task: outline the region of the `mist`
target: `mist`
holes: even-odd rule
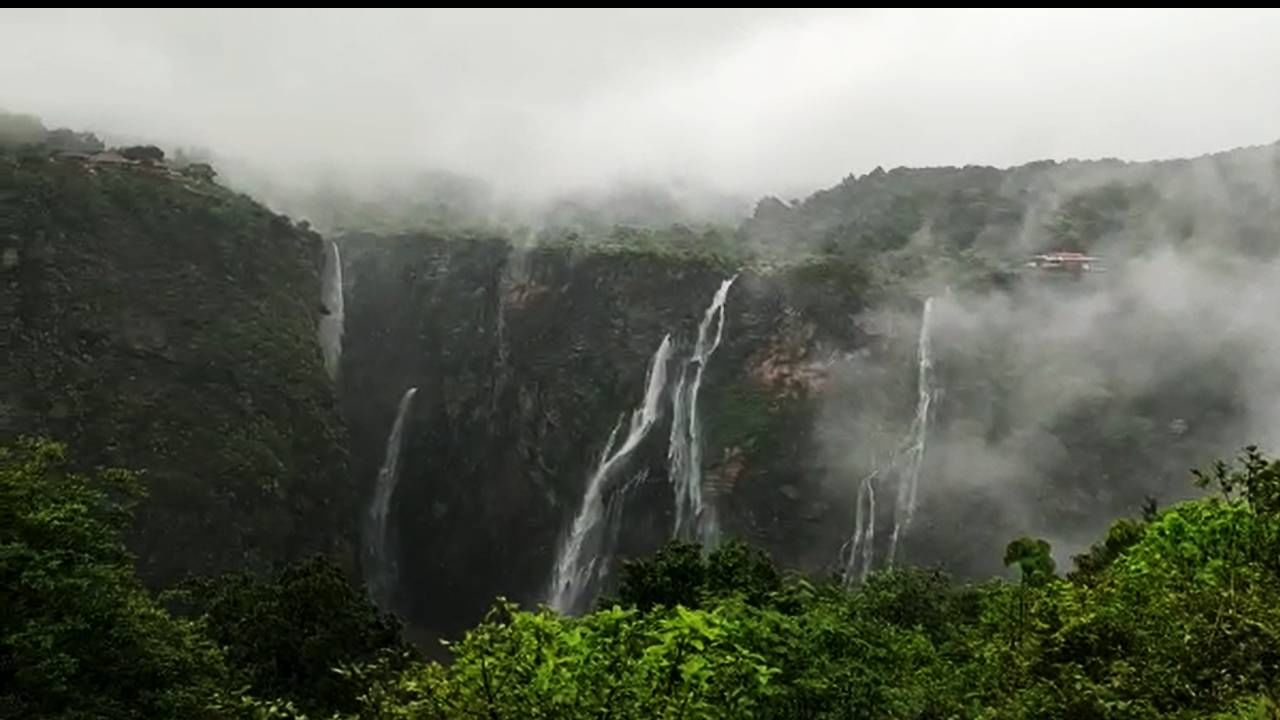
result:
[[[737,197],[798,196],[875,166],[1012,165],[1039,158],[1106,157],[1141,159],[1181,156],[1275,140],[1280,96],[1271,91],[1280,61],[1280,13],[1272,11],[1091,11],[706,10],[698,11],[272,10],[9,10],[0,11],[0,107],[42,115],[47,123],[213,151],[262,185],[306,186],[324,179],[363,188],[374,181],[432,169],[477,178],[502,197],[541,198],[619,182],[686,183]]]
[[[1274,233],[1280,185],[1275,149],[1148,164],[1126,162],[1181,157],[1276,141],[1280,95],[1271,91],[1280,58],[1280,13],[1273,11],[941,11],[865,10],[540,11],[0,10],[0,106],[101,135],[110,143],[154,142],[215,163],[224,182],[331,233],[374,218],[381,230],[409,229],[424,218],[504,226],[705,223],[736,226],[763,194],[784,198],[787,212],[803,212],[801,196],[880,167],[1017,166],[1036,159],[1124,158],[1007,172],[997,194],[1023,205],[1018,225],[984,228],[971,249],[986,262],[1001,264],[1053,244],[1047,229],[1073,198],[1118,187],[1133,189],[1135,208],[1095,244],[1112,271],[1080,285],[1022,282],[1014,294],[964,287],[939,270],[910,278],[907,295],[937,298],[934,337],[942,386],[923,474],[922,503],[982,510],[992,542],[1023,532],[1045,535],[1074,550],[1149,495],[1170,500],[1190,493],[1184,466],[1229,454],[1247,442],[1280,446],[1280,372],[1267,359],[1275,348],[1280,264],[1252,251]],[[912,409],[917,312],[890,305],[858,320],[886,337],[878,351],[854,356],[841,367],[823,430],[837,494],[844,494],[900,444]],[[1110,411],[1142,426],[1099,428],[1090,441],[1107,458],[1083,463],[1068,426]],[[950,527],[945,522],[908,536],[906,550],[931,560]],[[933,258],[944,228],[924,222],[903,252]],[[975,542],[972,557],[937,556],[951,566],[984,572],[997,553]],[[1150,472],[1115,490],[1087,469],[1106,466]],[[767,227],[754,246],[813,251],[813,238],[787,245]],[[934,513],[960,532],[964,512]],[[1133,463],[1120,462],[1125,442],[1135,443]],[[1205,397],[1221,407],[1194,408]]]
[[[1199,494],[1189,470],[1234,457],[1250,443],[1270,452],[1280,447],[1280,317],[1280,257],[1256,244],[1254,227],[1273,238],[1280,207],[1280,145],[1191,160],[1154,165],[1103,164],[1056,167],[1031,181],[1026,217],[1011,236],[1006,228],[985,230],[986,251],[1017,263],[1021,254],[1053,246],[1052,220],[1067,198],[1102,187],[1145,199],[1093,245],[1107,271],[1070,278],[1021,269],[1004,289],[965,287],[940,271],[910,280],[905,292],[934,299],[930,335],[939,395],[930,423],[928,451],[920,481],[921,509],[906,541],[907,562],[940,564],[965,576],[998,574],[1004,543],[1022,534],[1047,538],[1061,567],[1070,569],[1070,556],[1087,550],[1116,518],[1137,516],[1149,498],[1164,506]],[[870,311],[856,322],[881,338],[876,347],[846,360],[827,403],[821,437],[831,464],[833,491],[842,491],[852,511],[856,489],[868,474],[884,468],[909,431],[917,381],[912,363],[920,321],[919,308],[897,306]],[[887,477],[876,490],[886,518],[901,477]],[[927,230],[920,231],[915,243],[930,242]]]

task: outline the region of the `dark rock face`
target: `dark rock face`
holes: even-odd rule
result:
[[[533,605],[546,599],[555,556],[611,433],[641,401],[649,361],[668,332],[676,344],[658,422],[604,490],[614,571],[594,590],[608,593],[621,559],[650,553],[673,535],[675,505],[668,461],[672,383],[689,359],[699,322],[723,279],[739,274],[728,295],[723,343],[708,363],[700,400],[705,498],[717,508],[723,533],[763,547],[782,565],[814,574],[837,572],[854,525],[858,480],[902,449],[917,406],[917,357],[924,281],[876,273],[871,262],[830,254],[808,262],[738,268],[709,257],[629,249],[513,248],[501,239],[450,240],[424,235],[343,238],[348,295],[342,399],[351,428],[354,481],[369,492],[399,398],[411,386],[419,388],[408,429],[399,490],[392,503],[391,542],[401,569],[396,609],[428,635],[453,634],[476,622],[496,595]],[[1049,283],[979,271],[955,297],[943,291],[932,336],[937,387],[915,516],[897,548],[897,561],[940,566],[963,578],[1002,573],[1001,550],[1011,538],[1028,533],[1051,538],[1063,564],[1116,518],[1137,513],[1149,495],[1168,502],[1194,493],[1185,470],[1234,451],[1253,430],[1241,372],[1259,360],[1256,342],[1220,346],[1204,340],[1197,325],[1161,317],[1122,271],[1096,282]],[[886,480],[877,490],[875,568],[887,560],[900,486]],[[1053,327],[1098,309],[1084,334],[1055,333]]]
[[[314,341],[323,253],[321,240],[247,199],[206,183],[198,187],[158,170],[135,167],[91,167],[68,160],[0,154],[0,435],[45,434],[67,442],[82,463],[143,470],[148,496],[140,507],[133,545],[144,577],[164,584],[191,573],[262,567],[313,552],[350,556],[355,495],[347,483],[346,434]]]
[[[497,594],[531,604],[544,599],[558,541],[571,521],[614,424],[641,402],[647,365],[667,332],[676,344],[658,422],[605,492],[612,511],[625,514],[614,548],[619,558],[653,551],[671,536],[673,499],[667,468],[671,384],[692,350],[698,324],[720,282],[736,271],[708,259],[675,258],[636,252],[578,254],[566,249],[514,250],[502,240],[448,241],[423,235],[391,238],[349,237],[341,240],[348,261],[347,346],[343,369],[343,406],[352,429],[353,467],[362,488],[372,485],[398,400],[407,387],[418,386],[391,524],[403,580],[398,606],[411,622],[448,633],[474,622]],[[708,364],[700,400],[709,501],[721,508],[725,533],[762,543],[790,566],[813,567],[831,563],[847,524],[847,509],[818,500],[823,471],[811,432],[826,371],[837,358],[866,342],[852,321],[861,308],[863,276],[855,266],[815,264],[773,272],[743,271],[728,295],[723,343]]]

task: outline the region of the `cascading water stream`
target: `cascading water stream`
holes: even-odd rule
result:
[[[863,581],[869,573],[874,561],[874,552],[873,539],[875,532],[875,482],[880,474],[880,469],[875,469],[860,482],[856,501],[854,533],[846,544],[847,556],[844,578],[845,587],[851,587],[855,581]]]
[[[875,525],[875,486],[878,481],[896,483],[893,525],[887,559],[888,566],[895,564],[898,545],[903,532],[909,528],[917,506],[919,480],[927,447],[928,428],[932,405],[937,393],[933,368],[931,333],[933,298],[927,298],[924,304],[917,346],[917,402],[914,416],[906,437],[885,463],[879,465],[859,483],[855,507],[855,525],[853,534],[841,550],[846,551],[844,578],[846,585],[864,580],[873,568]]]
[[[720,535],[716,508],[704,504],[702,492],[702,451],[701,432],[697,409],[699,393],[707,364],[722,340],[725,321],[724,305],[730,288],[738,275],[734,275],[721,283],[702,319],[692,355],[683,367],[672,395],[673,415],[668,457],[675,498],[676,518],[673,533],[675,537],[685,539],[694,537],[706,546],[714,545]],[[692,381],[688,375],[690,366],[694,366]],[[714,337],[710,331],[714,322]]]
[[[672,352],[671,338],[667,334],[653,356],[647,372],[643,404],[632,413],[628,433],[621,446],[613,451],[622,418],[611,433],[596,469],[588,481],[581,504],[568,533],[558,550],[548,595],[548,603],[559,612],[570,613],[579,609],[606,562],[603,552],[608,529],[603,526],[607,508],[604,499],[605,486],[615,471],[648,434],[657,419],[662,390],[666,384],[666,371]]]
[[[379,470],[366,520],[365,535],[365,577],[371,597],[380,608],[389,610],[398,576],[396,559],[390,555],[388,544],[388,519],[390,506],[399,480],[400,470],[400,455],[403,443],[403,435],[409,409],[418,388],[408,388],[400,401],[395,419],[387,439],[383,464]]]
[[[930,412],[935,393],[931,339],[931,325],[933,301],[932,297],[925,299],[918,343],[917,406],[906,449],[907,465],[904,480],[899,486],[888,560],[891,566],[895,561],[900,535],[912,523],[917,503],[919,479],[926,451]]]
[[[323,360],[326,370],[332,379],[336,379],[340,367],[344,324],[344,308],[342,264],[339,248],[335,242],[330,241],[326,257],[322,287],[322,304],[326,313],[321,317],[318,327],[318,340],[321,347]]]
[[[668,444],[669,479],[673,486],[675,498],[675,518],[672,536],[678,539],[687,539],[689,522],[687,516],[696,511],[695,502],[700,507],[700,495],[692,498],[686,483],[686,469],[689,463],[688,452],[688,430],[686,425],[687,413],[687,396],[686,389],[688,374],[688,364],[682,364],[679,377],[672,391],[672,418]]]

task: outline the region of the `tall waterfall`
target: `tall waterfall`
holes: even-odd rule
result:
[[[336,379],[340,365],[344,322],[344,308],[342,266],[339,248],[335,242],[330,241],[326,258],[322,283],[322,303],[325,310],[318,327],[318,339],[322,352],[325,367],[330,377]]]
[[[568,613],[577,611],[588,597],[588,591],[607,568],[604,539],[608,531],[603,522],[606,514],[605,486],[617,469],[648,434],[658,417],[658,407],[666,379],[666,373],[672,350],[671,338],[667,334],[653,356],[647,371],[644,397],[641,406],[632,412],[628,433],[621,446],[614,450],[622,419],[614,427],[596,468],[587,483],[583,498],[570,530],[558,550],[548,595],[548,603],[558,611]]]
[[[916,509],[919,478],[925,456],[930,412],[935,393],[931,340],[931,324],[933,301],[932,297],[925,299],[918,342],[917,402],[916,409],[905,451],[907,465],[904,480],[899,484],[888,560],[891,566],[895,561],[897,548],[901,532],[910,526]]]
[[[705,545],[714,545],[720,532],[715,507],[704,506],[702,491],[702,453],[701,432],[697,409],[698,396],[707,363],[721,343],[725,321],[724,306],[728,291],[736,279],[737,275],[722,281],[701,321],[693,353],[682,369],[672,395],[673,413],[669,450],[670,477],[674,487],[676,516],[674,534],[678,538],[694,537]],[[688,379],[690,366],[694,366],[692,380]],[[714,337],[711,331],[714,322]]]
[[[388,546],[388,518],[390,506],[400,476],[400,455],[403,443],[402,438],[409,409],[417,388],[409,388],[402,397],[386,443],[384,460],[377,477],[372,500],[368,509],[365,531],[365,578],[371,596],[377,605],[385,610],[389,609],[398,576],[397,560],[391,556]]]
[[[864,580],[874,566],[875,492],[877,483],[897,483],[893,511],[893,524],[887,558],[888,566],[895,563],[898,544],[902,534],[910,526],[917,504],[919,479],[926,451],[931,408],[937,393],[931,345],[931,329],[933,298],[927,298],[924,304],[917,346],[917,402],[914,416],[906,437],[885,463],[879,463],[859,484],[856,499],[854,532],[844,546],[845,556],[844,582],[848,585]]]

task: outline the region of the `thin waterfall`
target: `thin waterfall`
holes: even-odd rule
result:
[[[582,501],[569,532],[558,550],[548,595],[548,603],[557,611],[568,613],[578,611],[607,562],[603,552],[608,529],[601,522],[606,517],[605,487],[611,476],[647,435],[657,420],[659,402],[666,383],[666,369],[672,353],[671,337],[667,334],[653,356],[647,371],[645,393],[642,405],[632,412],[628,434],[617,451],[613,450],[621,423],[621,418],[611,434],[596,469],[588,480]]]
[[[410,406],[417,389],[412,387],[405,392],[400,401],[395,419],[387,439],[383,464],[379,470],[366,520],[365,537],[365,577],[371,597],[379,607],[385,610],[389,609],[398,577],[397,562],[390,551],[388,539],[388,521],[390,506],[400,477],[400,456],[403,444],[403,434]]]
[[[332,379],[336,379],[340,367],[344,326],[344,308],[342,264],[339,248],[335,242],[330,241],[327,251],[322,284],[322,304],[326,313],[321,317],[318,327],[318,340],[321,347],[323,360],[326,370]]]
[[[867,522],[863,540],[863,564],[860,579],[864,581],[872,568],[874,557],[874,549],[873,540],[875,532],[875,520],[876,510],[874,484],[876,478],[874,474],[867,478],[865,485],[867,501]]]
[[[900,535],[912,523],[917,503],[919,478],[926,451],[930,413],[935,393],[931,338],[931,326],[933,298],[925,299],[918,343],[917,406],[909,435],[908,445],[905,449],[906,463],[905,476],[899,486],[888,560],[891,566],[895,561]]]
[[[855,525],[853,534],[843,548],[848,552],[843,576],[846,587],[852,586],[854,582],[864,580],[869,572],[874,560],[873,540],[875,531],[875,482],[881,473],[878,468],[864,477],[859,484],[855,507]]]
[[[714,508],[704,508],[702,489],[702,449],[701,430],[698,414],[698,398],[707,364],[722,340],[725,321],[724,307],[729,289],[738,276],[734,275],[721,283],[701,321],[695,346],[689,361],[681,370],[681,375],[673,394],[673,416],[668,457],[675,498],[676,516],[674,534],[677,539],[695,537],[705,545],[714,545],[719,535],[718,518]],[[688,381],[689,366],[694,366],[692,381]],[[714,337],[710,330],[714,323]]]
[[[690,517],[700,506],[700,494],[694,496],[686,482],[687,468],[689,464],[688,450],[687,405],[688,399],[686,390],[689,365],[682,363],[679,377],[672,391],[672,419],[669,437],[668,452],[669,473],[675,495],[675,517],[673,536],[678,539],[687,539],[689,535]]]
[[[914,417],[905,437],[885,462],[876,462],[873,470],[859,482],[856,498],[854,532],[842,548],[845,564],[844,581],[847,586],[864,580],[873,568],[875,529],[875,491],[877,483],[894,488],[893,523],[886,562],[888,566],[894,566],[901,536],[910,526],[917,506],[919,481],[927,448],[928,429],[933,402],[937,394],[931,342],[933,298],[927,298],[924,303],[917,346],[917,400]]]

